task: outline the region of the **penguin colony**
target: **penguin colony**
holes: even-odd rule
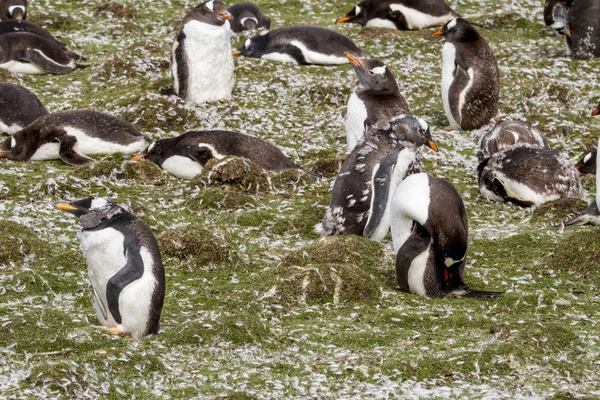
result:
[[[458,296],[495,297],[501,293],[469,289],[463,280],[467,257],[468,223],[464,202],[450,182],[422,172],[421,146],[437,151],[428,123],[422,118],[412,114],[391,71],[383,61],[370,58],[347,37],[327,28],[308,25],[282,27],[248,38],[238,50],[231,51],[231,33],[270,27],[272,21],[255,6],[246,2],[229,8],[217,0],[209,0],[189,10],[183,19],[171,50],[171,71],[174,93],[190,104],[232,100],[235,83],[233,54],[275,61],[327,65],[350,63],[358,77],[358,85],[348,100],[346,126],[348,154],[332,187],[331,201],[320,224],[316,228],[323,236],[353,234],[383,241],[390,229],[396,258],[397,289],[428,297]],[[106,153],[139,153],[133,160],[148,159],[179,178],[190,179],[202,171],[208,159],[243,156],[270,170],[303,169],[289,159],[275,146],[252,136],[230,131],[192,131],[179,136],[152,141],[129,123],[111,115],[91,110],[68,110],[48,113],[36,96],[23,87],[11,84],[0,84],[0,129],[9,136],[0,146],[0,158],[23,161],[60,159],[74,166],[95,161],[87,155]],[[165,274],[158,245],[150,228],[126,209],[103,198],[93,197],[56,204],[58,208],[79,217],[81,249],[86,259],[98,319],[111,333],[140,337],[157,333],[165,294]],[[440,0],[417,2],[364,0],[336,22],[399,29],[421,29],[444,24],[434,35],[448,38],[442,49],[441,96],[446,116],[452,129],[473,130],[488,125],[498,112],[500,77],[497,62],[488,43],[476,28]],[[491,129],[481,138],[478,173],[480,193],[491,200],[508,201],[524,206],[538,205],[562,196],[581,197],[583,192],[576,170],[559,152],[550,148],[547,139],[536,129],[520,121],[504,121]],[[73,71],[81,57],[40,27],[22,20],[27,17],[27,1],[0,1],[0,37],[0,67],[17,74],[63,74]],[[588,34],[600,30],[597,2],[548,0],[544,12],[546,23],[567,38],[568,52],[574,59],[600,55],[600,36]],[[599,196],[581,215],[565,224],[600,224]],[[587,154],[578,165],[582,174],[595,168],[598,194],[600,176],[594,154]]]

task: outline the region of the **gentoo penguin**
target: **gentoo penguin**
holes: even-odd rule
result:
[[[546,137],[536,128],[526,123],[517,121],[505,121],[498,124],[484,134],[481,139],[480,144],[480,148],[478,152],[479,163],[493,154],[499,151],[512,146],[518,143],[527,143],[548,148],[549,146]]]
[[[590,203],[586,209],[577,217],[564,223],[566,225],[578,225],[589,224],[600,227],[600,164],[596,162],[596,199]],[[598,144],[600,149],[600,138]]]
[[[232,32],[239,32],[247,30],[260,29],[264,29],[269,30],[271,25],[271,20],[268,16],[264,15],[258,7],[251,3],[239,3],[231,6],[227,9],[231,16],[231,21],[230,21]]]
[[[35,34],[44,38],[55,42],[61,46],[65,50],[71,50],[67,45],[57,40],[53,35],[43,28],[31,22],[22,20],[7,20],[5,21],[0,21],[0,35],[9,33],[20,32],[26,32],[30,33]]]
[[[137,161],[143,159],[150,160],[179,178],[186,179],[191,179],[201,172],[207,161],[213,158],[220,159],[229,156],[237,156],[246,158],[269,170],[298,169],[303,169],[288,159],[277,147],[253,136],[235,132],[213,130],[215,131],[191,131],[176,137],[159,140],[149,145],[142,154],[135,156],[132,160]]]
[[[509,201],[521,206],[534,206],[563,197],[570,197],[579,198],[584,194],[577,171],[569,161],[556,150],[523,143],[499,151],[481,162],[478,167],[478,176],[479,190],[482,195],[490,200],[505,202]]]
[[[500,87],[499,71],[496,60],[487,42],[468,21],[462,18],[456,18],[446,23],[434,36],[446,36],[448,40],[444,45],[442,51],[443,60],[442,73],[442,93],[444,110],[452,128],[466,130],[478,129],[487,123],[497,113]]]
[[[567,24],[565,31],[567,50],[567,54],[574,59],[584,59],[592,57],[600,57],[600,1],[596,0],[563,0],[558,3],[566,8]]]
[[[392,117],[396,115],[409,113],[408,103],[400,93],[396,80],[384,63],[376,59],[370,59],[349,53],[346,54],[358,76],[358,86],[354,91],[348,102],[346,122],[345,122],[347,142],[347,153],[350,153],[356,144],[363,136],[365,131],[374,128],[384,128]]]
[[[597,158],[597,152],[596,150],[586,154],[581,160],[576,163],[575,168],[582,174],[596,174],[597,164],[596,160]]]
[[[396,274],[398,289],[427,297],[442,297],[451,295],[470,297],[494,297],[502,293],[472,290],[466,285],[463,278],[468,244],[468,225],[465,207],[460,196],[452,184],[441,178],[435,178],[423,172],[409,176],[401,182],[395,191],[391,204],[391,228],[396,259]]]
[[[159,333],[159,322],[165,294],[165,274],[157,242],[150,228],[142,221],[123,208],[103,198],[90,197],[70,203],[59,203],[56,207],[79,217],[81,229],[78,235],[81,242],[81,249],[88,265],[88,276],[92,286],[97,317],[102,325],[108,328],[109,332],[122,335],[129,334],[135,338]]]
[[[55,40],[50,40],[36,34],[27,32],[15,32],[0,35],[0,68],[4,68],[13,73],[36,74],[65,74],[70,72],[77,67],[76,61],[82,59],[79,55],[65,48]]]
[[[44,160],[61,159],[65,162],[72,165],[79,165],[95,161],[85,155],[108,153],[122,153],[139,152],[146,148],[152,141],[143,135],[129,123],[111,115],[89,110],[72,110],[43,115],[25,128],[15,133],[0,145],[0,158],[7,158],[13,160]]]
[[[459,16],[442,0],[366,0],[359,3],[343,17],[338,19],[335,23],[356,23],[363,26],[388,28],[402,30],[422,29],[428,27],[442,24],[449,20]]]
[[[11,19],[20,20],[25,20],[27,16],[27,0],[0,0],[0,20],[7,20]]]
[[[202,104],[206,102],[225,101],[230,100],[235,81],[234,70],[234,64],[230,40],[232,33],[228,19],[230,18],[223,3],[216,0],[209,0],[190,10],[186,15],[172,48],[171,69],[175,92],[188,103]]]
[[[546,25],[551,28],[558,33],[562,35],[567,35],[568,24],[567,7],[567,1],[563,0],[546,0],[543,13],[544,20]]]
[[[393,190],[404,177],[415,170],[420,170],[420,166],[415,166],[420,146],[425,145],[437,152],[437,148],[431,139],[429,127],[425,121],[415,115],[403,114],[391,119],[387,129],[369,130],[345,160],[334,183],[330,203],[321,222],[315,226],[315,230],[323,236],[355,234],[377,240],[383,240],[389,229],[389,207]]]
[[[13,134],[31,123],[39,117],[48,113],[40,101],[33,93],[24,87],[10,83],[0,83],[0,133],[4,133]]]
[[[307,25],[289,26],[276,29],[262,35],[258,35],[246,40],[243,46],[233,53],[245,56],[281,62],[289,62],[304,65],[314,64],[325,65],[332,65],[348,63],[349,61],[345,54],[350,53],[362,57],[363,53],[350,39],[339,33],[322,27]]]

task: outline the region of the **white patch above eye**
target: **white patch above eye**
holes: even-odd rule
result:
[[[11,15],[13,15],[15,10],[17,9],[21,9],[23,14],[25,14],[26,10],[24,6],[18,5],[14,5],[16,6],[12,6],[8,7],[8,13]]]
[[[378,67],[372,69],[371,72],[376,75],[381,75],[385,74],[386,68],[385,64],[384,66]]]
[[[355,8],[355,15],[357,16],[361,13],[362,9],[361,7],[357,5]]]
[[[148,152],[150,152],[155,146],[156,142],[154,142],[148,146],[147,151]]]
[[[586,163],[589,161],[592,156],[592,153],[589,153],[584,157],[583,162]]]
[[[251,44],[251,39],[247,39],[244,44],[245,49],[246,48],[249,48]]]
[[[457,23],[457,19],[454,19],[450,21],[447,26],[448,30],[449,30],[455,27]]]
[[[205,3],[205,5],[206,7],[212,11],[214,11],[214,1],[212,0]]]
[[[427,123],[421,118],[418,118],[418,121],[420,125],[423,130],[423,131],[427,131],[429,127]]]
[[[102,198],[94,198],[91,203],[90,211],[91,210],[100,209],[106,207],[109,203],[106,199]]]
[[[11,141],[10,146],[11,149],[15,147],[17,143],[15,138],[13,137],[11,137]]]
[[[258,26],[258,20],[256,18],[252,17],[245,17],[240,20],[240,24],[243,25],[245,25],[245,22],[248,20],[253,20]]]

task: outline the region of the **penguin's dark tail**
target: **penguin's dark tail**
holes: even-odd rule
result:
[[[500,292],[484,291],[476,290],[466,287],[461,290],[461,293],[462,291],[461,297],[475,298],[494,298],[499,296],[503,294],[505,292]]]

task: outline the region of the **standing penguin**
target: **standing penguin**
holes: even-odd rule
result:
[[[427,297],[442,297],[451,295],[470,297],[494,297],[502,293],[473,290],[466,285],[463,278],[468,244],[468,228],[467,215],[462,199],[454,187],[444,179],[431,177],[423,172],[408,177],[400,183],[393,195],[391,206],[391,228],[396,259],[396,276],[398,289]]]
[[[112,115],[89,110],[71,110],[44,115],[14,134],[0,145],[0,158],[23,161],[28,160],[34,161],[60,159],[71,165],[80,165],[95,161],[87,156],[93,154],[125,153],[138,152],[146,148],[152,141],[143,135],[131,124]]]
[[[600,163],[596,163],[596,199],[590,203],[586,209],[577,217],[566,222],[565,221],[565,225],[581,225],[588,224],[600,227]],[[600,138],[598,144],[600,149]]]
[[[377,240],[383,240],[389,229],[389,205],[393,191],[399,182],[408,174],[419,168],[417,157],[420,146],[425,145],[437,152],[437,148],[431,139],[429,127],[425,121],[415,115],[407,114],[398,116],[390,120],[387,129],[369,131],[346,158],[334,183],[330,203],[320,224],[316,225],[315,230],[323,236],[355,234]]]
[[[536,128],[526,123],[517,121],[503,121],[495,126],[483,135],[480,142],[480,148],[478,152],[478,156],[479,162],[481,162],[495,153],[518,143],[527,143],[547,148],[549,147],[546,137]]]
[[[338,19],[335,23],[356,23],[363,26],[388,28],[402,30],[423,29],[432,26],[442,24],[449,20],[459,16],[448,5],[444,0],[366,0],[359,3],[343,17]]]
[[[231,28],[235,33],[247,30],[260,29],[264,29],[269,30],[271,25],[271,20],[268,16],[264,15],[258,7],[251,3],[239,3],[231,6],[227,9],[231,16]]]
[[[567,54],[574,59],[584,59],[592,57],[600,57],[600,1],[596,0],[561,0],[557,6],[566,9],[566,26],[563,30],[566,37]]]
[[[0,83],[0,133],[7,133],[11,135],[17,132],[34,121],[41,116],[48,113],[37,97],[30,91],[24,87],[10,83]]]
[[[456,18],[445,24],[434,36],[446,36],[448,40],[444,45],[442,51],[443,60],[442,73],[442,93],[444,110],[452,128],[466,130],[478,129],[487,123],[497,113],[500,87],[499,71],[496,60],[487,42],[468,21],[462,18]]]
[[[264,34],[255,36],[247,40],[234,54],[274,61],[295,63],[303,65],[315,64],[322,65],[333,65],[349,63],[346,53],[351,53],[362,57],[363,53],[349,38],[337,32],[322,27],[307,25],[289,26],[276,29]]]
[[[348,101],[346,123],[345,123],[347,142],[347,153],[350,153],[358,141],[363,137],[364,133],[372,128],[385,128],[379,124],[387,125],[390,119],[396,115],[409,113],[408,103],[400,93],[396,80],[385,64],[379,60],[362,57],[350,53],[346,54],[358,76],[358,85]]]
[[[232,33],[229,22],[230,17],[223,3],[217,0],[209,0],[190,10],[186,15],[172,48],[171,69],[175,93],[189,103],[201,104],[206,102],[227,101],[231,99],[231,94],[235,83],[234,64],[230,41]]]
[[[16,19],[17,20],[25,20],[27,16],[27,0],[0,0],[0,20]]]
[[[88,265],[88,276],[93,289],[95,309],[100,323],[113,334],[130,335],[135,338],[159,333],[159,322],[165,294],[165,274],[157,242],[150,228],[142,221],[123,208],[103,198],[90,197],[70,203],[59,203],[56,207],[79,217],[81,229],[78,235],[81,242],[81,249]]]

